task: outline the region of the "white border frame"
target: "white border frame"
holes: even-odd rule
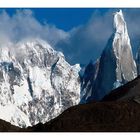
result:
[[[77,8],[77,7],[81,8],[82,7],[95,7],[102,8],[100,7],[112,8],[135,7],[140,7],[140,1],[138,0],[0,0],[0,7],[5,8],[11,7],[16,8],[16,7],[21,8],[21,7],[24,8],[42,7],[46,8],[47,7],[64,7],[68,8],[69,7]]]

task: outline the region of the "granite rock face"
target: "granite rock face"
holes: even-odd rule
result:
[[[114,89],[132,80],[137,77],[137,69],[135,61],[133,57],[132,50],[128,33],[126,23],[124,19],[122,11],[120,10],[120,11],[115,13],[114,16],[114,32],[108,41],[108,42],[100,58],[99,59],[95,64],[95,68],[94,66],[93,69],[94,72],[97,67],[96,73],[96,74],[91,77],[94,79],[94,82],[93,82],[87,85],[90,85],[91,92],[89,97],[88,89],[86,93],[84,93],[84,98],[85,102],[88,101],[92,100],[96,100],[96,101],[100,100],[113,89]],[[99,65],[98,68],[96,64],[96,63],[98,62]],[[87,75],[86,71],[85,70],[85,75]],[[84,87],[85,89],[88,87]],[[86,91],[84,90],[83,90],[84,92]],[[95,78],[96,76],[96,80]]]

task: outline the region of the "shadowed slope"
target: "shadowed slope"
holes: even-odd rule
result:
[[[135,101],[139,103],[140,101],[140,76],[137,77],[137,78],[130,82],[129,82],[123,86],[120,87],[110,92],[110,94],[106,95],[103,99],[102,101],[116,101],[127,100],[131,100]]]

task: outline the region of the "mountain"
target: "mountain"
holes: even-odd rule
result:
[[[140,98],[139,92],[140,82],[140,77],[137,78],[137,69],[139,75],[140,54],[138,50],[137,57],[137,68],[133,56],[131,46],[126,24],[121,10],[114,14],[114,31],[100,57],[96,62],[91,61],[87,66],[83,65],[82,68],[78,64],[71,66],[65,59],[64,55],[60,52],[54,50],[47,42],[40,39],[26,39],[17,43],[5,42],[5,44],[0,43],[0,120],[0,131],[4,131],[3,129],[10,131],[119,131],[123,130],[127,131],[129,130],[140,131],[140,122],[137,118],[140,118],[139,108]],[[82,104],[87,102],[89,104]]]
[[[21,127],[25,127],[34,125],[40,122],[44,123],[52,119],[57,116],[69,107],[78,104],[80,100],[80,79],[79,75],[80,67],[78,64],[71,66],[65,59],[64,55],[60,52],[55,51],[48,43],[40,39],[26,39],[15,44],[9,43],[5,44],[1,44],[0,51],[0,119],[7,121],[14,125]]]
[[[114,89],[132,80],[137,77],[137,70],[135,61],[133,57],[130,41],[125,20],[121,10],[120,11],[115,13],[114,16],[114,32],[108,41],[108,42],[100,58],[98,61],[99,66],[97,67],[96,76],[96,80],[92,74],[92,78],[95,79],[94,82],[89,79],[89,81],[91,81],[90,87],[91,91],[91,95],[89,96],[88,90],[87,90],[84,98],[85,102],[95,100],[97,101],[100,100],[108,93],[113,89]],[[85,86],[83,91],[85,92],[86,89],[90,89],[86,86]],[[85,71],[85,75],[88,75],[87,72],[88,71]],[[93,67],[93,71],[95,71],[96,68]],[[87,81],[86,79],[83,80]]]

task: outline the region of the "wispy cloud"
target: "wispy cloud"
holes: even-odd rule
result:
[[[59,29],[54,26],[56,25],[52,25],[45,23],[47,24],[41,24],[35,17],[32,11],[30,10],[17,10],[15,14],[12,16],[8,15],[6,11],[2,11],[0,14],[0,37],[3,39],[0,39],[0,43],[2,43],[2,40],[6,39],[7,40],[11,40],[9,41],[15,42],[19,41],[25,38],[32,37],[32,38],[37,37],[41,38],[48,41],[51,45],[55,45],[59,40],[64,39],[68,36],[68,33],[64,32],[64,31]]]
[[[68,56],[68,60],[74,63],[81,62],[79,63],[87,64],[90,60],[91,59],[96,60],[100,55],[108,40],[108,39],[112,33],[113,28],[112,21],[112,14],[113,10],[110,10],[104,14],[99,10],[96,10],[92,15],[87,24],[79,26],[70,32],[70,38],[62,41],[57,44],[57,47],[61,48],[66,55]]]
[[[56,27],[55,25],[51,25],[47,23],[47,22],[43,24],[41,23],[36,19],[32,10],[18,10],[15,14],[11,16],[6,13],[6,11],[1,12],[0,15],[0,45],[3,43],[7,42],[10,40],[12,42],[17,42],[25,38],[34,38],[38,37],[42,39],[47,41],[58,50],[61,50],[64,54],[65,55],[67,60],[72,63],[78,63],[87,64],[92,58],[94,62],[98,57],[99,57],[113,31],[113,13],[118,9],[109,9],[109,10],[105,12],[100,12],[102,11],[98,8],[95,12],[95,9],[91,17],[87,23],[83,25],[79,25],[78,27],[74,27],[71,31],[67,32],[57,28]],[[140,44],[140,9],[123,9],[124,15],[125,18],[128,26],[128,30],[134,51],[136,51],[136,49]]]
[[[73,30],[75,31],[71,31],[69,39],[65,40],[62,41],[57,44],[57,47],[61,48],[66,55],[68,60],[69,61],[73,63],[80,63],[87,64],[90,60],[91,58],[94,62],[98,58],[99,58],[108,40],[113,32],[113,13],[119,10],[120,9],[110,9],[104,13],[99,9],[94,12],[93,13],[87,24],[79,26]],[[128,31],[130,36],[132,47],[134,51],[134,56],[137,49],[140,45],[140,9],[123,9],[124,16],[128,26]]]

